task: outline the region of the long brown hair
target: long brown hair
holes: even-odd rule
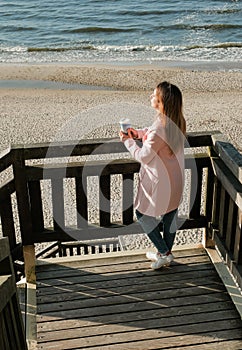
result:
[[[163,105],[163,112],[166,117],[166,132],[167,142],[170,148],[173,153],[184,143],[184,136],[186,132],[186,122],[183,115],[183,108],[182,93],[178,87],[166,81],[159,84],[156,89],[159,96]]]

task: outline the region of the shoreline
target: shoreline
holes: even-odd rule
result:
[[[211,91],[239,91],[242,87],[242,72],[226,71],[195,70],[186,68],[151,65],[133,65],[124,66],[92,63],[87,65],[84,64],[76,65],[69,64],[0,64],[0,80],[5,81],[9,80],[36,81],[46,81],[70,84],[75,84],[91,86],[107,87],[113,89],[129,91],[151,91],[161,80],[167,80],[179,86],[182,91]]]

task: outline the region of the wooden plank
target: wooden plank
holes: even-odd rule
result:
[[[212,141],[215,149],[219,157],[230,170],[239,181],[242,182],[242,156],[234,146],[230,143],[225,135],[221,134],[214,134],[216,135],[212,135]]]
[[[97,265],[95,267],[95,261],[93,266],[82,266],[81,261],[78,266],[73,266],[63,267],[56,265],[52,269],[42,270],[42,273],[38,268],[38,282],[42,281],[55,278],[59,278],[79,276],[83,279],[83,276],[94,275],[100,275],[102,279],[106,274],[112,274],[116,273],[121,272],[128,274],[132,272],[136,273],[142,270],[148,270],[152,275],[152,271],[150,271],[150,261],[145,259],[144,256],[139,259],[138,257],[134,260],[132,262],[119,260],[117,264],[111,261],[106,261],[106,264],[98,265],[96,260]],[[178,268],[186,268],[186,266],[201,264],[206,263],[211,263],[207,255],[197,255],[195,256],[187,256],[183,257],[175,256],[175,260],[172,264],[172,271],[177,271]],[[169,267],[165,271],[169,271]]]
[[[33,230],[36,232],[40,232],[44,230],[44,221],[43,212],[42,201],[41,192],[40,181],[29,181],[28,184],[30,199],[31,209],[31,213]]]
[[[111,205],[110,201],[111,195],[111,190],[110,186],[111,176],[109,175],[101,175],[99,178],[99,212],[100,226],[107,227],[109,227],[111,223]]]
[[[221,320],[214,322],[209,322],[199,323],[199,329],[196,323],[189,325],[177,325],[148,330],[146,329],[141,329],[134,332],[125,332],[113,334],[107,334],[99,336],[83,337],[59,341],[55,343],[48,343],[48,349],[59,349],[61,348],[70,349],[78,347],[79,349],[94,346],[99,349],[105,349],[110,347],[114,349],[127,349],[153,349],[158,347],[161,349],[167,348],[167,346],[180,346],[182,338],[183,345],[187,345],[194,344],[194,340],[198,343],[204,342],[225,340],[230,339],[241,339],[242,335],[241,320]],[[40,349],[46,349],[46,343],[40,344]]]
[[[11,250],[15,247],[16,247],[16,238],[14,222],[13,215],[11,197],[10,193],[4,200],[0,200],[0,212],[2,229],[3,235],[4,237],[8,237]]]
[[[12,297],[15,292],[15,279],[10,275],[6,275],[4,276],[0,276],[0,297],[1,295],[0,302],[0,314],[2,311],[6,306],[9,301]]]
[[[133,221],[133,216],[134,210],[133,206],[134,200],[134,185],[133,183],[134,179],[134,175],[132,174],[123,174],[122,179],[123,186],[122,205],[122,222],[124,225],[128,225],[132,223]]]
[[[119,324],[118,320],[112,324],[101,324],[93,326],[88,327],[84,327],[72,329],[66,329],[64,333],[63,330],[50,330],[49,332],[45,332],[39,333],[39,343],[50,341],[59,341],[65,339],[99,336],[103,335],[120,333],[123,332],[139,332],[141,329],[146,330],[153,330],[159,328],[164,329],[162,328],[184,325],[192,325],[196,324],[196,319],[194,315],[172,316],[167,317],[167,315],[161,318],[154,318],[143,320],[138,320],[139,314],[136,320],[131,321],[127,318],[125,323]],[[235,311],[227,310],[226,311],[222,310],[220,311],[216,310],[215,312],[199,313],[199,323],[208,322],[216,322],[222,320],[228,320],[238,319],[238,315]]]
[[[214,185],[215,179],[214,174],[211,166],[209,166],[207,170],[206,178],[205,201],[206,204],[205,209],[205,215],[209,223],[210,222],[212,221],[212,211],[214,194],[215,183]]]
[[[24,266],[26,281],[28,283],[36,283],[35,263],[35,246],[33,245],[27,245],[23,247],[24,262]]]
[[[32,224],[30,206],[28,189],[27,185],[27,181],[25,167],[24,153],[23,149],[21,150],[14,150],[13,155],[13,169],[15,184],[16,191],[16,195],[18,207],[19,218],[21,234],[22,242],[25,246],[31,242],[32,230]]]
[[[120,307],[118,305],[122,304],[126,304],[133,303],[134,300],[142,300],[143,303],[155,301],[161,305],[166,304],[167,300],[168,292],[165,290],[160,290],[157,288],[152,289],[148,294],[147,291],[143,292],[143,291],[135,293],[134,291],[129,295],[125,294],[117,295],[110,293],[111,295],[106,296],[103,298],[89,298],[72,300],[68,300],[68,303],[58,302],[38,305],[38,312],[42,313],[46,313],[55,314],[59,311],[78,309],[85,308],[97,308],[107,306],[111,306],[116,305],[118,311],[120,311]],[[180,298],[187,297],[192,295],[211,294],[215,293],[222,292],[226,293],[223,285],[212,282],[209,285],[193,286],[176,289],[169,289],[169,298]],[[182,299],[181,302],[182,305]]]
[[[203,176],[202,172],[202,168],[198,167],[195,169],[191,168],[191,175],[190,194],[190,201],[189,205],[190,211],[190,215],[188,215],[192,218],[196,218],[200,216],[201,203],[202,185],[202,176]]]
[[[223,186],[221,189],[221,192],[219,200],[219,206],[220,208],[219,213],[219,217],[218,226],[219,230],[218,232],[222,239],[224,235],[224,220],[225,208],[226,208],[225,204],[225,200],[226,192]]]
[[[233,174],[229,168],[225,166],[221,159],[213,158],[211,159],[214,172],[216,176],[221,182],[226,191],[227,191],[238,207],[242,210],[242,184]]]
[[[2,338],[3,348],[5,350],[12,350],[9,343],[8,335],[7,331],[6,324],[4,317],[4,314],[2,313],[0,313],[0,324],[1,328],[0,329],[0,333],[1,337],[0,338]]]
[[[5,237],[0,239],[0,262],[7,258],[8,256],[9,258],[10,253],[9,242],[7,237]]]
[[[88,284],[85,289],[83,287],[78,293],[77,291],[68,293],[58,294],[44,298],[38,295],[39,312],[50,312],[48,311],[63,309],[63,302],[66,302],[66,308],[71,309],[73,304],[77,305],[80,301],[79,307],[81,307],[81,303],[89,299],[96,302],[97,304],[105,302],[111,303],[115,303],[115,300],[118,300],[117,303],[130,299],[134,299],[143,298],[143,294],[148,293],[159,295],[161,299],[166,291],[163,285],[169,288],[169,296],[173,297],[173,292],[176,297],[178,287],[182,294],[186,296],[186,292],[190,292],[188,289],[196,290],[197,288],[202,289],[205,291],[221,291],[225,290],[222,283],[214,280],[207,277],[204,281],[200,279],[194,287],[192,281],[187,281],[187,280],[182,283],[177,282],[177,288],[174,288],[174,284],[168,283],[153,283],[152,288],[152,292],[150,292],[150,287],[148,286],[139,285],[139,290],[137,293],[137,286],[122,286],[114,289],[110,288],[91,289],[90,286],[88,292]],[[144,302],[147,297],[144,297]],[[95,300],[97,298],[100,300]]]
[[[80,279],[84,283],[90,281],[90,275],[84,273],[80,278],[80,274],[76,274],[73,276],[67,276],[62,278],[58,278],[49,279],[49,278],[41,280],[38,284],[39,288],[52,285],[59,286],[69,282],[75,283],[79,283]],[[201,263],[194,263],[188,264],[184,266],[180,265],[174,265],[169,268],[164,268],[163,270],[159,271],[161,275],[172,274],[178,273],[182,272],[182,273],[194,270],[194,271],[198,271],[203,270],[209,267],[210,262],[204,261],[199,262]],[[99,281],[105,281],[109,279],[112,280],[120,279],[124,279],[128,277],[129,270],[125,271],[120,270],[122,271],[108,272],[102,275],[93,273],[91,277],[92,283]],[[132,273],[132,277],[143,275],[143,276],[151,274],[150,267],[150,262],[146,262],[146,267],[141,266],[138,270],[134,268]]]
[[[235,261],[237,265],[242,265],[242,210],[238,210],[238,212],[236,224],[235,237],[235,241],[234,245],[233,254]],[[242,280],[242,275],[241,278]]]
[[[25,145],[24,149],[24,153],[25,159],[39,159],[49,157],[47,158],[70,156],[68,155],[77,156],[92,154],[95,149],[95,154],[116,153],[128,152],[123,143],[117,138],[104,138],[102,139],[93,139],[81,140],[65,141],[53,143],[41,143],[29,145]],[[218,134],[220,131],[212,131],[208,132],[207,131],[203,132],[187,132],[187,138],[188,142],[185,143],[185,147],[196,147],[211,146],[212,144],[211,135]],[[18,150],[23,148],[23,145],[13,145],[12,147],[13,151]]]
[[[57,179],[53,180],[53,178],[51,182],[52,194],[53,216],[54,225],[54,229],[58,231],[60,229],[64,230],[65,225],[65,221],[64,200],[63,179]]]
[[[88,224],[88,210],[87,205],[88,207],[87,200],[87,177],[83,175],[83,172],[81,172],[80,177],[75,177],[76,193],[77,216],[77,228],[86,228]]]
[[[141,311],[159,309],[165,309],[168,313],[168,308],[172,308],[185,307],[191,305],[195,306],[209,303],[226,302],[230,300],[226,293],[217,292],[205,294],[204,291],[200,290],[194,295],[187,295],[182,297],[178,297],[169,299],[169,297],[159,302],[159,299],[148,302],[141,301],[135,301],[127,303],[119,304],[119,307],[117,309],[117,305],[110,305],[107,307],[106,305],[100,306],[97,308],[86,308],[70,310],[66,310],[46,313],[37,315],[37,322],[50,322],[63,319],[69,320],[70,319],[80,319],[84,318],[89,317],[89,319],[93,317],[102,317],[105,315],[110,315],[112,314],[117,316],[117,314],[128,314],[135,311],[136,313]]]
[[[41,337],[41,333],[47,332],[51,332],[55,330],[64,329],[75,329],[81,327],[93,327],[103,325],[109,325],[118,324],[120,325],[128,323],[126,322],[140,321],[144,320],[144,321],[163,318],[167,317],[168,310],[166,307],[160,308],[156,308],[151,305],[150,304],[150,308],[146,310],[141,309],[128,312],[128,318],[126,313],[118,313],[120,314],[113,313],[102,315],[86,317],[69,319],[57,319],[56,321],[46,322],[40,322],[37,324],[39,337]],[[233,308],[233,304],[230,300],[226,301],[222,301],[212,302],[194,304],[188,305],[179,305],[169,308],[169,317],[178,317],[187,315],[195,317],[199,314],[210,312],[223,311],[229,311]]]
[[[228,217],[225,236],[226,237],[226,241],[225,243],[228,250],[233,252],[233,250],[235,242],[235,236],[236,228],[238,213],[238,209],[234,202],[231,198],[229,198],[228,211]]]
[[[105,281],[105,287],[111,289],[115,289],[121,286],[128,286],[132,283],[138,286],[144,283],[149,283],[150,280],[152,284],[157,282],[161,278],[158,276],[151,276],[142,272],[143,277],[138,276],[128,277],[127,275],[126,279],[121,278],[120,281],[118,279],[114,280],[113,279]],[[64,285],[56,286],[49,283],[43,284],[39,286],[38,291],[38,296],[42,297],[44,295],[52,295],[60,293],[62,290],[62,293],[70,293],[76,291],[76,290],[81,292],[84,287],[82,282],[77,283],[69,284],[67,289],[62,286]],[[186,280],[190,284],[195,278],[199,278],[214,276],[215,270],[211,267],[206,266],[204,269],[198,270],[194,273],[193,271],[184,272],[180,272],[172,275],[172,280],[175,282]],[[103,281],[95,281],[97,282],[92,282],[90,287],[98,289],[99,288],[103,288]],[[170,280],[170,274],[161,276],[164,284]]]

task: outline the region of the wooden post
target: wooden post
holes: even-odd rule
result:
[[[26,282],[35,284],[36,283],[35,264],[35,249],[34,245],[23,246],[24,263],[25,265],[25,270]]]

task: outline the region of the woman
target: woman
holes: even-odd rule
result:
[[[146,254],[147,258],[153,261],[151,265],[152,269],[158,269],[163,266],[169,264],[174,258],[171,252],[176,233],[176,223],[178,207],[181,201],[183,189],[184,177],[184,137],[186,130],[186,124],[182,110],[182,95],[178,87],[167,82],[162,82],[156,88],[151,96],[151,105],[158,112],[154,122],[151,127],[138,130],[132,128],[128,129],[128,135],[120,131],[120,138],[124,143],[126,147],[131,154],[141,165],[139,175],[139,183],[137,195],[135,201],[136,216],[139,222],[157,249],[157,253],[149,252]],[[161,235],[158,224],[161,220],[163,223],[163,236]],[[135,139],[140,139],[143,143],[141,148],[136,144]],[[159,216],[159,221],[155,218]]]

